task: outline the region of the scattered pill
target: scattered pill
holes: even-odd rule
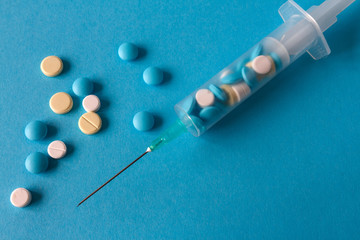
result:
[[[232,84],[238,82],[242,80],[242,76],[240,72],[234,72],[236,73],[229,74],[225,76],[225,77],[221,79],[221,82],[225,84]]]
[[[163,79],[163,71],[156,67],[148,67],[143,73],[143,80],[149,85],[157,85],[161,83],[162,83]]]
[[[220,87],[227,95],[228,99],[226,103],[231,106],[232,105],[236,102],[237,96],[233,88],[229,85],[223,84],[225,85],[221,85]]]
[[[89,95],[85,97],[82,102],[83,108],[88,112],[97,112],[99,109],[101,105],[99,98],[95,95]]]
[[[29,123],[28,123],[26,127],[25,128],[25,136],[30,140],[39,140],[44,139],[47,133],[47,125],[44,123],[40,121],[33,121]]]
[[[34,152],[34,153],[29,154],[25,161],[25,166],[28,171],[32,173],[38,173],[42,172],[46,170],[48,166],[48,160],[47,156],[42,153],[38,152]]]
[[[245,82],[253,89],[257,86],[258,82],[256,76],[256,74],[253,69],[247,67],[243,67],[242,70],[242,75]]]
[[[42,73],[49,77],[54,77],[58,75],[62,72],[63,68],[63,63],[61,59],[59,57],[55,56],[49,56],[45,58],[42,61],[40,66]]]
[[[252,67],[254,71],[258,74],[265,75],[263,74],[268,74],[271,70],[272,66],[272,62],[267,56],[261,55],[259,56],[257,56],[252,62]]]
[[[65,143],[59,140],[58,140],[51,142],[48,146],[47,151],[50,157],[54,158],[55,159],[59,159],[65,156],[67,151],[67,147],[66,147]]]
[[[84,114],[79,118],[78,125],[81,131],[86,134],[89,135],[95,134],[96,133],[100,130],[102,125],[102,121],[99,115],[93,112],[89,112]]]
[[[251,59],[253,59],[260,55],[261,53],[262,55],[263,47],[261,44],[257,44],[253,49],[252,53],[251,54]]]
[[[214,95],[210,90],[206,89],[201,89],[199,90],[198,90],[195,96],[196,100],[200,107],[204,108],[205,107],[213,105],[215,100],[215,96]]]
[[[193,111],[195,105],[195,101],[193,97],[189,97],[185,99],[182,104],[182,107],[185,112],[189,114]]]
[[[245,82],[242,82],[231,86],[234,91],[236,94],[236,101],[239,102],[246,98],[250,93],[251,91],[249,87]]]
[[[211,84],[209,85],[209,89],[215,96],[215,97],[219,99],[220,101],[225,102],[227,101],[227,96],[225,92],[220,88],[213,84]]]
[[[210,106],[210,107],[203,108],[200,112],[199,114],[200,118],[206,121],[210,121],[211,119],[215,119],[219,113],[220,112],[219,108],[218,108],[214,106]]]
[[[50,107],[53,112],[59,114],[64,114],[68,112],[72,109],[73,105],[73,101],[70,95],[64,92],[58,92],[52,96],[49,102]]]
[[[130,61],[136,59],[138,55],[138,47],[131,43],[126,43],[128,42],[121,44],[118,50],[118,54],[121,59],[126,61]]]
[[[89,113],[84,113],[80,118],[78,123],[80,130],[84,133],[88,135],[91,135],[96,133],[101,130],[102,123],[101,119],[99,115],[93,112],[87,112]]]
[[[20,208],[27,207],[25,206],[29,205],[32,199],[32,197],[31,192],[24,188],[17,188],[11,193],[10,200],[13,206]]]
[[[155,119],[154,121],[154,116],[150,113],[145,111],[141,111],[141,112],[136,113],[134,117],[133,118],[133,124],[136,129],[140,131],[147,131],[151,129],[154,125]]]
[[[72,87],[73,92],[78,96],[83,97],[84,97],[91,94],[93,91],[94,85],[93,87],[93,82],[88,79],[88,78],[81,77],[81,78],[76,79],[73,84]]]

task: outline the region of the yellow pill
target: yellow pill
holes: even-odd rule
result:
[[[102,121],[99,115],[93,112],[89,112],[84,114],[79,118],[78,125],[81,131],[86,134],[89,135],[95,134],[96,133],[100,130],[102,125]]]
[[[220,88],[227,94],[228,98],[227,102],[225,102],[229,105],[231,105],[235,104],[235,103],[237,99],[237,95],[233,88],[229,85],[223,84],[225,85],[221,85]]]
[[[73,101],[70,95],[64,92],[58,92],[52,96],[49,102],[50,107],[52,110],[54,112],[58,114],[64,114],[68,112],[72,109],[73,105]]]
[[[47,76],[50,77],[54,77],[58,75],[62,72],[63,68],[63,63],[61,59],[59,57],[55,56],[48,56],[42,60],[40,67],[42,72]]]

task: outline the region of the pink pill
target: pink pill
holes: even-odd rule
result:
[[[259,55],[261,56],[257,56],[252,62],[252,67],[255,72],[262,75],[267,74],[271,71],[272,65],[272,64],[271,60],[267,57],[263,55]]]

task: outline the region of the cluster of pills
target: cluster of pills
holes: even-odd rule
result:
[[[177,108],[182,110],[178,112],[179,116],[188,116],[187,119],[191,119],[193,125],[196,129],[195,135],[199,135],[208,128],[228,111],[247,98],[252,92],[256,90],[272,76],[282,68],[282,58],[275,52],[259,43],[248,54],[241,58],[218,74],[194,93],[189,96],[179,103]]]
[[[148,131],[153,128],[155,120],[153,115],[149,112],[145,111],[142,111],[135,114],[133,118],[133,124],[136,129],[140,131]],[[158,85],[162,83],[164,78],[163,71],[157,67],[151,66],[144,70],[143,75],[143,79],[146,84],[151,85]],[[139,51],[137,46],[131,43],[124,43],[120,45],[118,50],[118,54],[121,59],[125,61],[131,61],[135,60],[138,56]]]
[[[94,87],[92,82],[86,78],[77,78],[72,85],[72,89],[75,94],[80,97],[84,97],[82,104],[86,112],[86,113],[81,116],[78,122],[78,125],[81,131],[86,134],[96,134],[101,128],[102,122],[100,116],[96,113],[99,109],[101,104],[99,98],[95,95],[91,95]],[[65,114],[72,110],[73,104],[73,99],[67,92],[58,92],[51,97],[49,104],[52,111],[57,114]],[[49,164],[49,157],[40,152],[34,152],[29,154],[25,161],[25,167],[30,172],[36,174],[46,171]],[[62,60],[56,56],[48,56],[41,62],[40,67],[41,71],[48,77],[54,77],[58,75],[62,72],[63,66]],[[25,136],[30,140],[35,141],[42,140],[47,136],[48,128],[44,122],[38,121],[32,121],[25,126]],[[31,192],[24,188],[17,188],[11,193],[10,200],[13,205],[17,207],[26,207],[31,201]],[[47,152],[50,157],[54,159],[61,159],[66,155],[67,147],[63,141],[57,140],[50,143],[47,148]]]

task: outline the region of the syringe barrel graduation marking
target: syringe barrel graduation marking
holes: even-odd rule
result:
[[[284,23],[237,59],[188,96],[175,105],[175,110],[179,118],[188,131],[198,137],[220,120],[273,78],[280,72],[302,55],[307,52],[316,60],[321,58],[330,54],[330,50],[322,33],[334,23],[336,22],[336,16],[355,0],[328,0],[324,2],[319,6],[314,6],[305,11],[293,1],[291,0],[285,3],[279,8],[279,12],[284,21]],[[214,93],[215,101],[210,105],[205,107],[199,96],[198,91],[202,90],[207,89]]]

